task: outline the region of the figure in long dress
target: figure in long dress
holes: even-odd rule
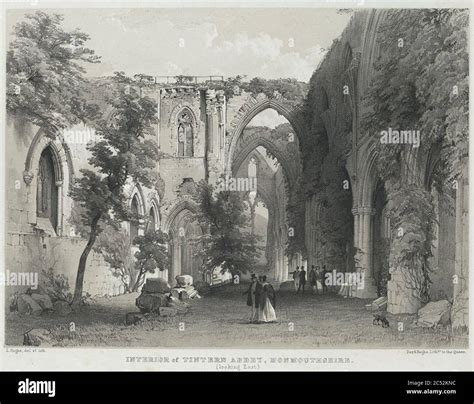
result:
[[[247,306],[250,306],[251,308],[250,316],[249,321],[252,322],[256,322],[258,318],[258,304],[256,296],[256,291],[258,284],[255,274],[251,274],[251,282],[248,289],[244,294],[247,295]]]
[[[262,286],[259,294],[258,321],[265,323],[271,322],[275,322],[277,319],[275,311],[276,305],[276,301],[275,292],[271,284],[267,282],[266,276],[262,276]]]

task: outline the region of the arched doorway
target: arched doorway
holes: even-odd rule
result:
[[[43,150],[39,161],[37,187],[36,211],[37,217],[49,220],[49,221],[55,232],[57,231],[58,219],[58,190],[56,184],[56,177],[54,160],[54,156],[50,147],[48,146]]]
[[[169,247],[169,251],[171,262],[171,269],[169,273],[169,283],[174,284],[176,275],[186,274],[191,275],[194,281],[203,280],[205,275],[201,272],[202,260],[195,255],[203,232],[201,227],[195,219],[195,214],[190,203],[182,200],[175,208],[172,212],[165,227],[165,232],[167,229],[170,237]]]
[[[372,204],[374,212],[372,223],[372,261],[373,275],[377,289],[377,296],[387,296],[387,283],[389,275],[389,254],[391,233],[390,220],[387,213],[387,200],[385,188],[383,181],[379,180],[375,189]]]

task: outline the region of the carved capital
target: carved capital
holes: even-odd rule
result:
[[[362,206],[358,206],[360,207],[356,207],[351,210],[354,216],[359,215],[371,215],[371,216],[375,215],[375,209],[370,207]]]

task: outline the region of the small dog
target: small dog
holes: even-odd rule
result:
[[[383,328],[388,328],[389,326],[389,322],[383,314],[374,314],[373,325],[382,325]]]

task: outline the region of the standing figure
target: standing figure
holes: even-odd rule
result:
[[[323,290],[323,286],[324,278],[322,270],[319,266],[316,266],[316,275],[317,283],[316,287],[319,294],[320,291],[322,294]]]
[[[255,274],[251,274],[251,282],[248,289],[243,295],[247,295],[247,306],[250,306],[251,308],[250,316],[249,320],[251,323],[257,321],[258,316],[257,309],[257,305],[256,292],[258,281],[257,283],[257,278]]]
[[[328,290],[328,286],[326,282],[326,275],[328,272],[325,265],[323,265],[322,270],[322,283],[323,293],[326,293]]]
[[[295,286],[295,290],[298,291],[299,287],[300,278],[299,274],[300,274],[299,266],[297,266],[295,271],[293,273],[293,278]]]
[[[311,270],[309,273],[309,282],[313,293],[317,293],[318,292],[317,285],[317,276],[314,265],[313,264]]]
[[[258,320],[260,322],[266,323],[271,322],[275,322],[277,318],[275,313],[276,303],[276,299],[275,292],[271,284],[268,283],[266,276],[263,276],[259,295]]]
[[[297,294],[299,292],[302,287],[302,292],[304,295],[304,291],[306,282],[306,270],[305,272],[303,265],[299,274],[299,285],[297,290]]]

